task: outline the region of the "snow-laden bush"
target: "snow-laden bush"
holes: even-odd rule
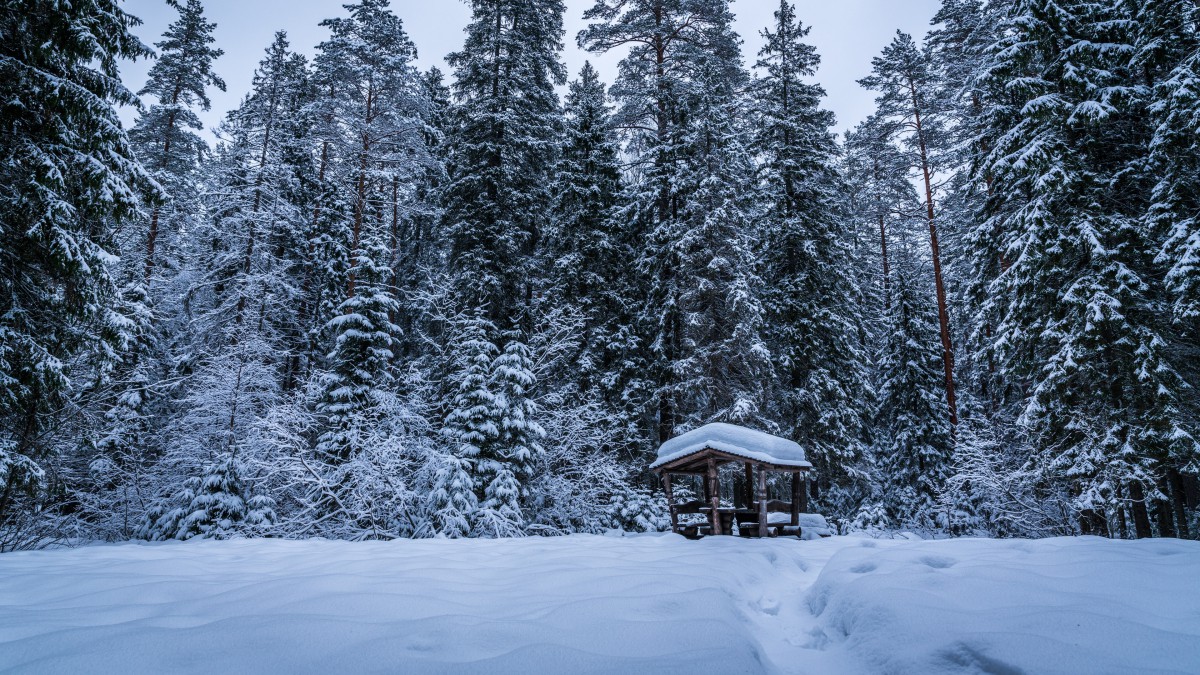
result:
[[[242,469],[237,459],[231,456],[208,467],[203,476],[186,479],[172,500],[152,507],[138,535],[142,538],[153,540],[204,538],[219,539],[259,535],[268,532],[275,522],[274,500],[266,495],[251,495],[242,477]]]
[[[629,532],[659,532],[669,530],[671,525],[670,513],[665,494],[655,493],[643,488],[631,487],[623,491],[612,495],[606,509],[609,519],[609,527]]]
[[[955,534],[979,533],[997,536],[1039,537],[1073,535],[1077,533],[1071,496],[1065,491],[1062,477],[1053,476],[1050,469],[1029,460],[1030,452],[1021,450],[1023,439],[1016,433],[1002,439],[989,425],[968,421],[961,425],[953,459],[953,471],[941,495],[942,510],[950,519],[943,525]]]

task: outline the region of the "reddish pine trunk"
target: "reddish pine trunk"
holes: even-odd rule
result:
[[[952,428],[956,428],[958,421],[956,395],[954,379],[954,356],[950,331],[947,298],[941,263],[932,189],[931,173],[928,160],[926,143],[923,133],[922,121],[915,83],[910,79],[909,84],[913,102],[916,130],[925,189],[927,215],[930,231],[931,251],[934,270],[940,330],[942,346],[946,395],[949,412],[949,418]]]

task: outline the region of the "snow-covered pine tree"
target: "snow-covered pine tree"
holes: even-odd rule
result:
[[[456,74],[453,89],[456,101],[448,151],[449,182],[444,193],[444,230],[447,241],[452,303],[461,312],[485,311],[487,321],[483,340],[499,349],[489,387],[498,402],[493,411],[497,442],[481,446],[472,466],[476,487],[485,506],[477,513],[476,530],[493,535],[516,534],[524,524],[521,502],[531,454],[541,450],[528,436],[540,429],[532,418],[532,374],[518,363],[528,352],[532,295],[536,287],[536,248],[553,208],[552,178],[563,126],[555,86],[565,81],[565,70],[558,57],[562,47],[563,0],[471,0],[472,14],[463,48],[447,57]]]
[[[133,339],[133,319],[121,313],[113,274],[114,230],[135,219],[141,198],[157,198],[157,190],[136,158],[113,105],[136,105],[136,97],[119,82],[118,60],[150,56],[150,51],[130,30],[139,22],[111,0],[90,0],[67,4],[46,2],[6,3],[0,8],[0,128],[4,128],[0,156],[0,354],[0,550],[23,544],[8,537],[44,510],[48,474],[59,475],[55,430],[87,433],[60,423],[81,405],[78,396],[89,382],[103,386],[110,378],[111,367]]]
[[[1165,280],[1173,304],[1176,364],[1194,387],[1200,382],[1200,367],[1193,355],[1200,354],[1200,146],[1195,139],[1200,138],[1200,6],[1181,0],[1144,0],[1137,4],[1134,68],[1153,81],[1146,107],[1153,129],[1146,166],[1156,179],[1145,218],[1148,227],[1164,242],[1157,263],[1168,267]],[[1194,491],[1200,472],[1200,454],[1185,451],[1171,455],[1166,477],[1179,535],[1196,537],[1196,503],[1188,507],[1188,483]],[[1200,424],[1192,424],[1194,436]]]
[[[192,538],[225,539],[241,536],[252,536],[266,533],[275,521],[274,500],[263,494],[252,495],[243,477],[243,469],[234,455],[228,455],[203,468],[202,475],[186,479],[173,498],[175,504],[151,509],[138,534],[140,538],[159,541],[171,539],[187,540]]]
[[[869,287],[864,290],[867,335],[866,347],[872,354],[873,413],[872,444],[863,469],[868,479],[840,488],[835,496],[843,496],[842,511],[849,511],[858,527],[873,528],[913,527],[925,529],[943,525],[945,519],[935,520],[939,497],[949,470],[950,428],[944,412],[944,382],[941,377],[936,314],[928,260],[918,246],[925,210],[909,177],[907,151],[895,144],[889,118],[871,116],[846,137],[846,164],[850,189],[850,206],[862,241],[871,245]]]
[[[298,183],[307,167],[300,145],[305,132],[303,110],[310,97],[306,59],[290,51],[285,33],[279,32],[255,72],[251,92],[237,109],[231,111],[217,132],[222,144],[206,170],[207,194],[212,221],[194,234],[199,244],[192,267],[198,267],[200,288],[213,287],[209,324],[203,329],[211,339],[220,331],[256,324],[259,317],[272,324],[293,322],[291,307],[294,281],[288,277],[288,266],[300,262],[306,251],[304,232],[306,214],[297,200]],[[189,295],[203,297],[203,291],[193,290]],[[285,330],[293,333],[297,327],[288,325]]]
[[[1200,203],[1200,153],[1195,140],[1200,130],[1200,31],[1197,27],[1199,10],[1191,2],[1163,0],[1155,2],[1146,0],[1138,19],[1140,31],[1136,63],[1152,73],[1154,80],[1150,109],[1155,125],[1155,133],[1150,145],[1152,165],[1160,174],[1152,196],[1152,205],[1147,217],[1149,223],[1167,234],[1161,258],[1170,266],[1167,280],[1174,295],[1176,316],[1194,331],[1200,318]]]
[[[945,396],[951,425],[957,425],[958,414],[954,372],[954,357],[948,299],[942,263],[935,204],[934,167],[930,150],[938,135],[944,132],[942,112],[935,107],[935,78],[928,57],[907,34],[897,31],[897,36],[872,63],[872,74],[858,82],[864,87],[878,92],[876,116],[892,121],[888,127],[910,152],[910,166],[920,178],[924,187],[924,199],[930,238],[930,245],[943,354]]]
[[[475,518],[477,532],[491,536],[509,536],[521,533],[527,519],[522,509],[529,494],[527,486],[533,476],[535,464],[542,454],[541,439],[546,434],[536,419],[538,409],[532,398],[532,390],[537,382],[532,370],[533,365],[529,349],[522,340],[509,337],[505,349],[492,360],[489,385],[493,396],[493,419],[498,428],[497,442],[493,448],[482,447],[475,466],[483,496]]]
[[[740,39],[732,29],[728,2],[691,2],[687,0],[640,0],[633,2],[598,0],[584,17],[596,21],[578,36],[581,46],[598,53],[628,47],[613,94],[620,104],[616,124],[631,130],[628,145],[639,168],[624,197],[630,209],[622,216],[640,232],[639,272],[648,278],[640,321],[649,348],[647,374],[652,383],[647,409],[655,427],[650,440],[664,441],[675,434],[677,425],[693,425],[714,419],[765,423],[765,388],[769,374],[768,353],[761,336],[763,318],[755,281],[752,170],[740,93],[749,80],[740,60]]]
[[[913,224],[911,218],[890,233],[891,275],[889,281],[889,304],[886,308],[877,365],[879,382],[876,427],[875,465],[881,501],[893,524],[900,527],[930,529],[947,526],[947,520],[938,514],[938,501],[951,470],[951,428],[944,414],[944,394],[935,305],[929,301],[933,293],[928,282],[930,275],[916,244]],[[914,193],[909,203],[919,204]]]
[[[639,379],[636,321],[639,305],[633,249],[636,244],[619,219],[621,184],[620,149],[604,85],[590,62],[584,65],[577,79],[570,84],[565,102],[565,133],[554,179],[554,211],[539,252],[544,273],[537,295],[535,333],[532,348],[539,353],[541,397],[556,409],[547,412],[563,422],[573,415],[590,418],[598,425],[595,437],[603,437],[603,450],[613,454],[629,450],[640,442],[640,412],[629,387]],[[609,414],[595,418],[584,409],[601,405]],[[559,441],[580,436],[561,428]],[[600,448],[572,448],[578,456]]]
[[[248,425],[271,403],[250,392],[277,392],[286,385],[283,369],[292,365],[280,356],[297,346],[296,337],[304,332],[293,311],[307,251],[306,213],[299,197],[299,184],[309,167],[301,144],[304,140],[302,109],[308,99],[306,60],[290,52],[285,35],[278,32],[255,73],[251,92],[238,108],[230,112],[218,131],[221,142],[205,169],[205,197],[211,217],[190,233],[188,302],[190,316],[189,359],[199,376],[187,386],[188,407],[207,407],[213,397],[228,401],[227,441],[216,445],[231,452],[237,439],[246,436]],[[242,406],[243,393],[257,401]],[[209,384],[220,390],[204,391]]]
[[[809,31],[797,18],[794,4],[781,0],[773,27],[763,32],[766,43],[759,53],[758,78],[753,82],[755,140],[754,149],[761,164],[760,177],[766,212],[760,220],[762,278],[769,281],[763,294],[776,380],[772,413],[788,436],[806,446],[826,487],[852,473],[863,452],[864,432],[869,409],[865,386],[867,356],[860,345],[861,324],[856,275],[852,272],[854,236],[841,209],[844,190],[837,172],[838,148],[830,130],[834,116],[820,107],[825,91],[810,81],[821,61],[814,48],[803,41]]]
[[[389,0],[364,0],[348,7],[349,17],[324,20],[332,35],[322,44],[316,61],[318,90],[325,96],[317,113],[324,115],[323,166],[326,193],[335,188],[347,208],[337,209],[326,203],[322,214],[332,227],[323,233],[333,250],[344,251],[346,265],[342,289],[326,280],[325,291],[341,298],[323,331],[330,344],[320,382],[317,410],[325,415],[326,425],[317,443],[317,456],[334,467],[370,450],[361,441],[379,411],[380,393],[393,387],[395,374],[395,350],[400,330],[393,320],[400,307],[392,287],[390,234],[395,231],[402,203],[425,159],[424,115],[426,98],[413,64],[417,52],[400,19],[388,9]]]
[[[455,362],[447,378],[450,400],[449,408],[440,431],[451,444],[444,461],[436,471],[434,485],[430,497],[433,531],[437,534],[453,538],[469,536],[475,524],[478,501],[475,464],[483,453],[499,442],[500,428],[496,418],[496,395],[491,386],[492,364],[499,352],[488,336],[496,331],[483,315],[481,308],[468,315],[458,317],[450,330],[449,353]]]
[[[153,206],[145,230],[141,260],[145,282],[149,286],[164,245],[175,246],[174,235],[194,209],[196,170],[208,146],[194,131],[203,128],[195,109],[207,110],[212,106],[207,91],[210,86],[224,92],[225,82],[213,72],[213,64],[224,52],[212,46],[216,24],[206,20],[202,0],[167,0],[168,5],[179,12],[179,18],[170,25],[156,46],[160,51],[158,59],[149,72],[147,83],[137,94],[153,97],[156,101],[141,114],[129,134],[139,158],[167,193],[165,202]],[[131,260],[133,248],[125,252]]]
[[[471,0],[472,14],[463,48],[447,57],[456,74],[452,89],[456,100],[449,150],[449,184],[446,190],[444,220],[455,294],[463,308],[484,307],[498,330],[506,332],[522,324],[532,286],[532,252],[544,230],[552,203],[551,180],[562,123],[555,86],[565,81],[565,70],[558,57],[562,47],[563,0]]]
[[[731,29],[732,16],[725,7],[716,32],[721,35],[694,58],[695,87],[686,101],[688,123],[679,140],[683,153],[682,172],[675,178],[687,196],[680,206],[677,227],[652,233],[642,265],[657,278],[676,275],[675,279],[654,289],[654,298],[679,307],[683,318],[681,358],[673,365],[679,379],[673,397],[685,402],[685,423],[692,428],[713,420],[767,427],[771,416],[766,405],[771,375],[771,355],[764,339],[765,313],[759,296],[762,283],[756,258],[760,233],[755,226],[758,208],[749,130],[745,123],[747,109],[740,91],[749,83],[740,58],[740,39]],[[677,329],[660,323],[660,335],[671,335]]]
[[[942,132],[932,139],[931,155],[943,176],[938,222],[950,306],[956,309],[958,320],[954,322],[953,343],[962,346],[956,355],[956,387],[961,417],[983,415],[1012,417],[1013,410],[1003,389],[1014,385],[999,368],[990,345],[997,317],[979,311],[983,301],[971,295],[972,260],[967,239],[982,231],[977,227],[992,185],[990,178],[971,172],[993,141],[984,121],[984,104],[989,95],[981,66],[986,53],[997,40],[1007,4],[977,0],[945,0],[932,21],[935,27],[926,38],[927,51],[934,80],[933,107],[944,117]],[[1011,429],[1011,419],[993,419],[995,423]],[[1006,263],[998,254],[992,264],[996,270]]]
[[[628,253],[619,240],[614,211],[621,188],[618,154],[605,87],[589,61],[581,69],[578,79],[571,82],[565,102],[565,139],[556,171],[554,191],[556,199],[553,221],[545,236],[541,255],[545,256],[547,277],[541,290],[548,311],[578,311],[583,317],[578,355],[571,364],[573,385],[580,391],[586,391],[599,384],[608,374],[614,356],[608,353],[612,335],[627,312],[621,296],[621,276],[628,271]]]
[[[446,185],[445,165],[448,148],[447,134],[452,124],[451,113],[452,109],[451,94],[440,69],[433,67],[419,76],[427,103],[423,117],[425,142],[428,159],[421,174],[415,177],[411,197],[393,236],[393,285],[402,292],[398,297],[404,308],[395,319],[403,331],[401,358],[415,358],[426,354],[423,338],[425,317],[419,298],[427,297],[432,276],[441,276],[444,269],[442,254],[444,241],[439,226],[442,216],[442,195]]]
[[[1081,1],[1020,0],[1010,8],[1007,23],[984,65],[989,96],[984,107],[985,139],[994,143],[975,171],[994,184],[971,251],[979,269],[994,269],[998,254],[1006,263],[999,275],[979,274],[976,297],[987,298],[982,310],[999,317],[993,342],[1006,370],[1029,384],[1021,420],[1031,430],[1036,454],[1032,461],[1051,468],[1073,493],[1083,531],[1108,532],[1108,516],[1122,516],[1129,505],[1137,537],[1153,534],[1146,504],[1157,501],[1158,534],[1173,533],[1173,523],[1158,486],[1165,459],[1195,452],[1196,442],[1181,408],[1186,385],[1168,359],[1161,291],[1149,233],[1139,222],[1146,204],[1132,196],[1150,194],[1144,172],[1135,170],[1150,133],[1130,89],[1137,76],[1130,68],[1133,37],[1119,7]]]

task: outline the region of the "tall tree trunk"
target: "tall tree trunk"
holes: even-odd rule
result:
[[[146,252],[146,258],[144,270],[144,279],[148,287],[152,275],[154,264],[154,257],[159,230],[160,213],[161,205],[155,205],[152,211],[151,221],[147,237]],[[178,105],[178,101],[182,91],[182,85],[177,84],[171,98],[172,111],[169,115],[167,126],[164,132],[163,150],[160,168],[164,172],[169,164],[169,155],[172,143],[172,138],[177,116],[177,110],[173,107]]]
[[[1190,534],[1185,506],[1184,485],[1180,472],[1174,468],[1170,468],[1167,473],[1167,478],[1170,488],[1170,494],[1178,529],[1178,533],[1181,538],[1190,538]]]
[[[1156,500],[1155,505],[1156,519],[1158,526],[1160,537],[1165,537],[1172,538],[1176,536],[1176,530],[1174,524],[1174,519],[1169,497],[1170,491],[1165,478],[1160,478],[1159,483],[1159,489],[1167,498],[1160,500]]]
[[[890,307],[890,267],[887,243],[885,217],[883,213],[879,213],[879,228],[881,240],[881,250],[883,274],[883,283],[885,302],[885,309]]]
[[[948,306],[940,255],[940,249],[936,224],[931,175],[918,95],[914,81],[910,79],[909,83],[912,100],[916,130],[925,190],[927,217],[930,231],[931,253],[934,271],[940,330],[942,345],[946,396],[952,429],[957,428],[958,418],[954,374],[954,355],[949,323]]]
[[[1144,491],[1140,483],[1133,481],[1129,486],[1131,511],[1132,511],[1135,528],[1135,537],[1139,539],[1152,537],[1152,531],[1145,499]]]

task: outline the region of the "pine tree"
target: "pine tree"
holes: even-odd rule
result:
[[[720,418],[739,421],[765,420],[764,399],[768,353],[762,338],[762,308],[756,293],[752,222],[754,206],[747,132],[741,124],[740,93],[748,78],[740,62],[740,40],[731,28],[732,18],[727,2],[690,2],[686,0],[642,0],[635,2],[600,0],[584,15],[595,22],[579,35],[580,45],[597,53],[628,47],[613,94],[620,104],[615,123],[632,130],[628,144],[639,168],[623,199],[630,208],[622,217],[633,224],[643,244],[637,270],[647,278],[645,312],[639,321],[647,347],[648,410],[655,423],[651,438],[661,442],[673,436],[677,427]]]
[[[729,32],[728,51],[718,51],[698,65],[697,98],[687,102],[691,119],[679,145],[688,148],[681,175],[676,178],[687,194],[676,227],[651,233],[649,250],[640,264],[660,280],[672,273],[673,279],[652,289],[652,298],[677,306],[681,315],[682,358],[672,365],[679,380],[672,388],[672,397],[685,403],[686,425],[694,427],[712,419],[764,427],[770,417],[766,407],[771,355],[764,339],[765,317],[758,290],[762,284],[755,261],[758,233],[753,225],[757,211],[748,133],[742,122],[745,108],[736,90],[747,81],[736,52],[737,39]],[[676,327],[660,324],[659,335],[675,333]]]
[[[563,0],[472,0],[472,17],[463,49],[447,57],[456,74],[453,89],[457,103],[449,153],[450,182],[445,193],[445,226],[456,297],[463,307],[486,307],[490,319],[503,332],[518,326],[531,288],[532,252],[544,229],[552,201],[550,182],[562,122],[554,87],[566,79],[558,55],[562,47]]]
[[[1200,315],[1200,221],[1196,214],[1200,212],[1200,153],[1194,140],[1200,129],[1200,32],[1197,27],[1200,11],[1194,3],[1177,0],[1144,0],[1138,3],[1136,53],[1132,65],[1144,73],[1152,82],[1148,109],[1155,127],[1149,146],[1149,164],[1158,175],[1147,216],[1148,224],[1166,235],[1161,257],[1169,266],[1167,282],[1174,296],[1176,317],[1183,323],[1194,328]]]
[[[635,324],[640,304],[634,254],[638,241],[622,225],[619,214],[622,187],[619,148],[604,85],[589,62],[571,84],[565,102],[565,136],[556,170],[554,213],[540,252],[545,272],[537,301],[538,318],[534,340],[558,355],[553,368],[545,370],[540,389],[554,399],[554,415],[601,404],[611,413],[600,421],[605,448],[612,453],[629,448],[639,442],[637,396],[632,390],[641,374]]]
[[[565,72],[558,56],[562,46],[562,0],[474,0],[464,48],[447,58],[455,70],[454,92],[456,101],[448,159],[449,182],[444,193],[444,221],[453,305],[461,311],[486,313],[484,341],[499,349],[489,390],[497,400],[491,423],[496,426],[496,442],[482,445],[471,467],[481,502],[474,529],[498,535],[516,534],[524,524],[523,499],[532,461],[541,448],[530,436],[541,431],[532,418],[532,376],[524,367],[532,326],[530,307],[535,286],[536,247],[545,230],[553,204],[550,188],[563,123],[554,86],[565,81]]]
[[[620,241],[615,221],[615,210],[621,188],[618,158],[619,148],[615,142],[604,86],[591,63],[585,63],[577,80],[571,82],[565,104],[566,138],[556,170],[555,189],[556,199],[553,222],[545,237],[544,252],[548,274],[542,293],[557,310],[575,309],[583,315],[582,338],[578,357],[573,367],[581,391],[590,388],[610,365],[611,356],[606,353],[611,333],[620,321],[623,311],[620,282],[628,257]]]
[[[75,409],[75,397],[88,380],[105,382],[121,350],[133,339],[131,319],[121,314],[111,268],[115,228],[135,217],[141,197],[157,197],[156,189],[135,157],[113,105],[136,105],[136,98],[119,82],[117,59],[147,57],[151,52],[130,31],[138,22],[110,0],[92,0],[66,4],[49,2],[9,2],[0,7],[0,31],[5,37],[0,48],[0,122],[4,138],[0,151],[0,368],[0,540],[19,519],[32,517],[54,457],[53,433],[63,413]]]
[[[450,347],[457,361],[448,379],[451,385],[450,405],[440,433],[452,443],[444,466],[439,468],[431,497],[435,532],[451,537],[462,537],[470,534],[475,521],[478,499],[476,492],[475,466],[481,456],[499,442],[500,427],[494,416],[496,409],[496,396],[491,387],[491,368],[499,349],[487,338],[495,329],[477,309],[472,315],[460,318],[453,331]]]
[[[937,517],[938,499],[950,473],[951,430],[943,412],[936,316],[929,299],[928,276],[911,241],[912,235],[901,229],[893,239],[889,305],[885,310],[883,341],[878,359],[879,383],[876,427],[879,440],[875,449],[876,467],[882,501],[892,522],[901,527],[933,528],[946,525],[945,519]]]
[[[243,470],[235,457],[229,456],[206,467],[201,476],[187,479],[175,497],[176,506],[167,510],[151,510],[139,534],[140,538],[154,540],[205,538],[210,539],[227,539],[231,537],[261,534],[275,523],[274,500],[264,495],[250,495],[242,475]]]
[[[782,0],[772,29],[763,32],[766,42],[759,55],[760,78],[754,82],[755,150],[762,163],[760,178],[767,211],[761,219],[763,278],[770,280],[764,299],[778,389],[775,414],[789,435],[809,449],[825,483],[851,472],[862,453],[866,407],[864,364],[868,361],[859,344],[861,308],[851,272],[853,236],[840,209],[844,190],[836,170],[838,148],[829,130],[834,116],[820,107],[824,89],[807,81],[815,74],[820,60],[813,47],[803,42],[809,30],[797,20],[794,5]]]
[[[139,159],[153,171],[154,177],[167,192],[167,202],[153,206],[144,241],[144,277],[148,286],[156,264],[156,255],[163,229],[177,229],[182,224],[175,219],[185,219],[192,207],[188,200],[195,195],[195,171],[208,146],[194,131],[203,128],[194,108],[206,111],[212,106],[206,90],[210,87],[225,91],[225,82],[212,71],[213,63],[225,52],[210,46],[215,40],[213,34],[216,24],[205,20],[201,0],[188,0],[184,5],[177,0],[167,0],[168,5],[181,14],[155,45],[161,52],[158,60],[150,70],[146,85],[138,92],[139,96],[152,96],[158,101],[142,114],[130,133]]]
[[[318,114],[325,117],[322,157],[326,197],[322,213],[327,254],[344,267],[324,276],[328,320],[322,331],[331,343],[319,381],[317,408],[326,418],[326,428],[318,439],[317,456],[334,467],[371,450],[364,445],[365,431],[378,416],[382,392],[390,391],[395,379],[395,359],[400,330],[393,320],[400,307],[393,288],[392,249],[389,245],[399,217],[400,186],[407,192],[426,158],[422,119],[426,101],[419,77],[412,65],[417,53],[400,20],[388,8],[388,0],[367,0],[347,6],[349,17],[324,21],[332,36],[320,46],[315,77],[323,98],[318,104]]]
[[[1037,462],[1052,469],[1069,484],[1085,531],[1107,531],[1106,514],[1121,511],[1128,498],[1138,536],[1151,535],[1145,503],[1162,497],[1158,490],[1159,461],[1194,452],[1195,441],[1180,410],[1185,384],[1168,359],[1164,333],[1151,242],[1138,222],[1144,205],[1122,196],[1148,194],[1144,173],[1132,170],[1149,135],[1135,100],[1129,97],[1131,36],[1114,8],[1090,3],[1023,0],[1011,8],[1003,39],[988,53],[988,91],[1004,93],[990,98],[984,114],[995,144],[976,171],[995,183],[973,252],[978,265],[991,269],[999,252],[1008,265],[999,276],[978,275],[983,285],[976,296],[988,298],[984,310],[1000,317],[994,340],[1005,367],[1030,385],[1020,420],[1033,431]],[[1171,532],[1169,515],[1158,518],[1161,533]]]
[[[1200,146],[1195,142],[1200,130],[1200,10],[1194,3],[1172,0],[1145,0],[1137,4],[1135,50],[1131,66],[1153,82],[1146,103],[1147,117],[1153,128],[1145,170],[1156,177],[1144,219],[1155,236],[1163,242],[1156,263],[1166,267],[1165,282],[1174,307],[1174,363],[1193,386],[1200,381],[1200,369],[1189,355],[1200,353],[1200,239]],[[1191,525],[1188,517],[1187,482],[1194,485],[1200,472],[1200,454],[1181,446],[1172,453],[1166,467],[1166,490],[1171,498],[1178,534],[1195,537],[1194,505]],[[1195,437],[1198,426],[1193,421],[1192,432]]]
[[[958,411],[954,374],[954,357],[947,292],[944,276],[936,216],[933,178],[935,170],[930,152],[934,139],[943,132],[941,111],[933,107],[935,83],[927,54],[920,50],[909,35],[898,31],[895,39],[872,63],[872,75],[859,81],[862,86],[879,92],[877,115],[892,121],[891,129],[909,148],[912,158],[910,164],[919,174],[925,189],[924,199],[930,236],[930,247],[943,352],[944,379],[949,421],[952,426],[957,425]]]

